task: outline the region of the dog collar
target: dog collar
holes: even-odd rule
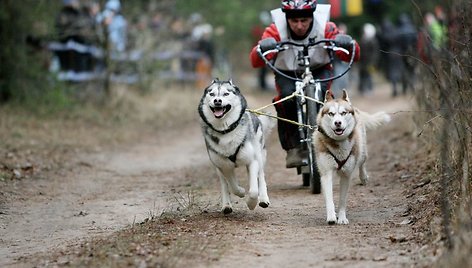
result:
[[[206,116],[201,116],[206,125],[207,125],[214,131],[221,134],[226,134],[234,130],[239,125],[239,121],[240,121],[244,114],[246,109],[243,107],[237,120],[229,126],[229,128],[222,130],[218,130],[213,127],[213,125],[211,125],[205,117]],[[201,112],[200,112],[201,114],[203,113]]]

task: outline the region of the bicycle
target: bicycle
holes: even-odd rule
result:
[[[317,127],[316,122],[316,118],[324,99],[322,95],[321,83],[331,81],[339,78],[346,74],[351,68],[355,57],[355,43],[352,41],[352,54],[347,49],[337,46],[335,40],[329,39],[319,39],[321,40],[310,39],[308,43],[304,44],[296,43],[291,41],[273,42],[269,44],[259,44],[257,48],[258,54],[264,61],[268,67],[278,74],[295,81],[295,92],[291,95],[296,98],[297,116],[297,121],[300,137],[300,141],[304,150],[309,154],[306,156],[307,164],[296,167],[298,175],[302,175],[304,186],[310,186],[311,193],[316,194],[321,193],[321,189],[320,176],[317,169],[313,145],[311,139],[313,132]],[[334,52],[339,50],[351,56],[349,63],[344,71],[334,76],[322,79],[315,79],[310,69],[310,63],[309,48],[325,43],[322,48],[327,49],[331,64],[333,62],[334,56]],[[299,65],[304,67],[302,79],[290,76],[277,69],[266,57],[268,54],[275,53],[288,49],[291,46],[301,47],[303,49],[298,53],[297,58]]]

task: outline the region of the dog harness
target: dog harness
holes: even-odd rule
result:
[[[338,165],[338,166],[337,170],[341,170],[341,169],[345,164],[352,154],[353,150],[353,148],[351,148],[351,150],[348,156],[344,160],[340,160],[327,148],[328,153],[332,156]],[[326,137],[328,137],[329,138],[326,133],[322,129],[318,127],[318,131]]]
[[[234,163],[236,163],[238,153],[243,146],[247,138],[247,133],[246,135],[241,142],[232,155],[228,156],[226,156],[228,159]],[[252,122],[252,125],[255,132],[260,126],[260,121],[257,120],[256,116],[249,114],[249,118]],[[219,141],[218,137],[216,137],[207,132],[207,133],[210,137],[215,143],[218,143]],[[207,148],[215,153],[224,156],[226,155],[223,155],[207,144]],[[227,132],[223,133],[214,129],[211,125],[208,124],[209,128],[221,134],[224,134],[229,132],[235,129],[235,127],[231,130]],[[244,120],[248,118],[246,117],[242,118],[239,118],[237,122],[238,123],[242,120]]]
[[[352,148],[349,154],[346,159],[342,160],[342,161],[336,158],[336,157],[328,148],[328,153],[332,156],[338,165],[337,171],[338,170],[340,170],[344,165],[352,154],[353,151]]]
[[[237,155],[240,149],[243,145],[246,139],[245,137],[242,142],[237,148],[234,154],[228,157],[228,159],[234,163],[236,163],[236,161]]]

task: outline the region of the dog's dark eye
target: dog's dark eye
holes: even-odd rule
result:
[[[228,93],[224,93],[223,96],[228,96],[230,94]]]
[[[348,113],[344,111],[340,113],[342,114],[340,115],[344,116]]]
[[[209,93],[210,96],[213,97],[216,95],[213,93]]]
[[[336,114],[332,112],[329,112],[328,115],[332,117]]]

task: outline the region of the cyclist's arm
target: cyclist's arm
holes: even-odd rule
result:
[[[325,38],[330,39],[335,39],[336,35],[340,33],[341,33],[334,22],[329,22],[326,24],[325,33]],[[351,55],[348,55],[341,51],[336,51],[338,52],[335,52],[337,57],[343,61],[349,62],[351,58]],[[356,52],[355,56],[354,61],[358,61],[360,57],[360,48],[357,42],[355,40],[355,52]]]
[[[266,28],[262,35],[261,40],[271,37],[275,39],[278,43],[281,40],[280,35],[275,25],[275,24],[272,23],[269,27]],[[249,57],[250,55],[250,59],[252,67],[256,68],[263,67],[265,64],[264,60],[262,60],[259,56],[257,52],[257,44],[251,51]],[[269,60],[271,59],[275,56],[275,52],[274,54],[270,54],[265,57]]]

